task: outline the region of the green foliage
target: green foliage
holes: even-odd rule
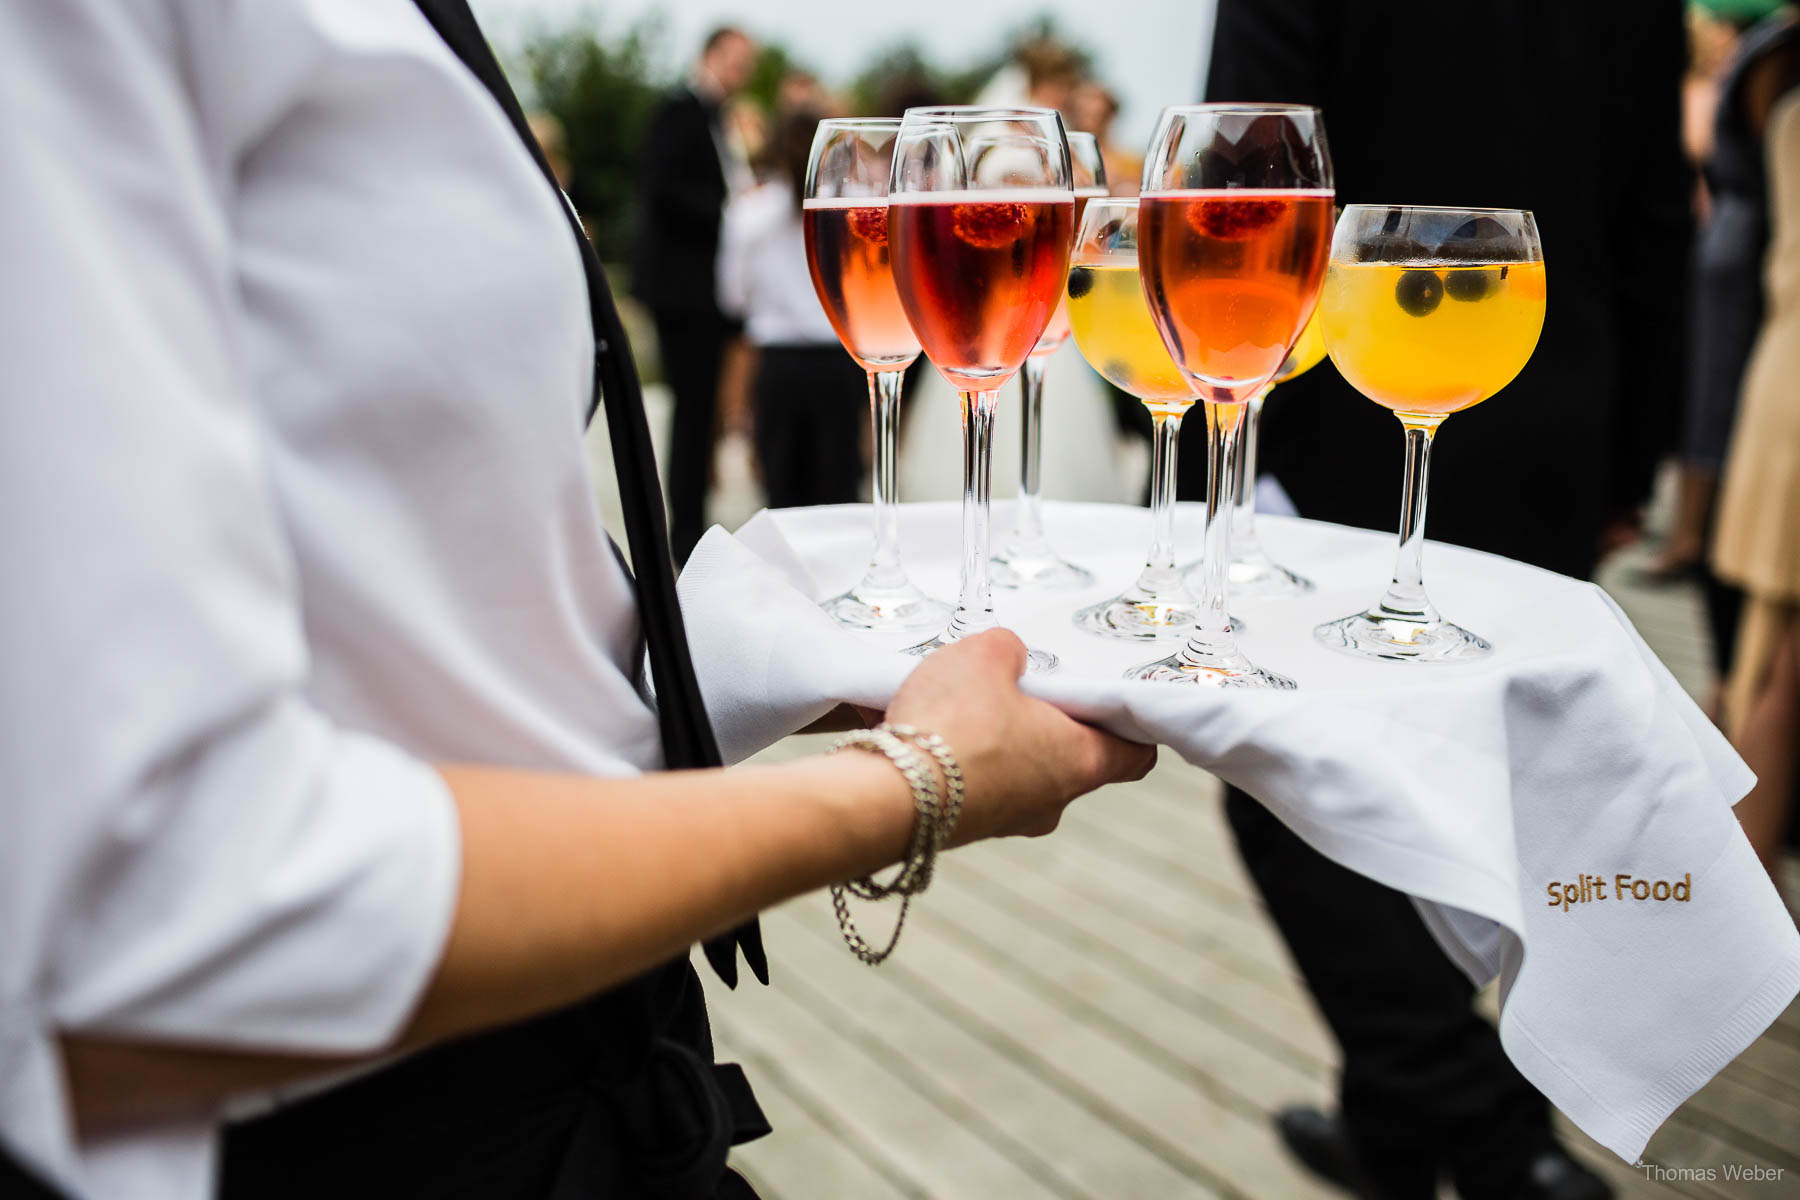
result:
[[[675,79],[660,65],[668,60],[663,23],[651,16],[619,32],[603,32],[599,10],[589,9],[556,28],[545,27],[528,36],[514,65],[523,72],[517,90],[562,122],[571,172],[571,199],[587,221],[603,259],[614,264],[627,261],[637,222],[638,178],[643,135],[653,111]],[[951,71],[932,65],[914,42],[900,43],[875,55],[850,82],[847,95],[857,113],[899,115],[896,103],[965,103],[974,97],[987,80],[1027,43],[1048,38],[1070,47],[1085,62],[1088,56],[1058,29],[1053,16],[1041,15],[1013,27],[1000,50]],[[771,112],[782,77],[798,65],[780,43],[763,43],[746,95]]]
[[[637,217],[637,182],[642,138],[650,116],[671,82],[658,70],[663,32],[660,22],[649,18],[604,41],[597,31],[598,23],[591,15],[560,29],[541,31],[527,39],[520,58],[538,106],[558,118],[564,128],[571,171],[571,199],[588,222],[601,256],[611,263],[627,259]]]

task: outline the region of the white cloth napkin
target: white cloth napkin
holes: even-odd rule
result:
[[[1024,679],[1024,689],[1123,736],[1160,743],[1253,795],[1330,859],[1411,895],[1447,952],[1478,984],[1501,978],[1503,1046],[1524,1074],[1587,1133],[1631,1161],[1668,1114],[1760,1034],[1800,989],[1800,937],[1730,812],[1754,777],[1596,586],[1485,554],[1433,543],[1426,556],[1426,583],[1446,616],[1490,638],[1497,652],[1479,664],[1429,665],[1362,661],[1315,644],[1313,626],[1369,605],[1388,582],[1393,537],[1297,519],[1262,519],[1262,542],[1274,557],[1320,585],[1300,599],[1232,599],[1249,656],[1298,680],[1295,692],[1246,692],[1123,680],[1122,671],[1170,649],[1110,642],[1076,630],[1069,614],[1122,588],[1137,573],[1150,530],[1146,511],[1119,505],[1050,505],[1048,531],[1062,553],[1096,571],[1099,582],[1083,593],[994,593],[1000,621],[1062,660],[1059,672]],[[762,512],[734,536],[714,528],[682,574],[681,597],[707,703],[730,761],[749,755],[846,701],[881,708],[917,660],[894,652],[917,638],[879,637],[838,628],[815,604],[856,581],[870,547],[866,506]],[[946,600],[954,597],[960,521],[954,504],[905,505],[900,523],[905,559],[915,581]],[[1178,516],[1178,544],[1197,548],[1202,513],[1184,504]],[[997,504],[995,530],[1008,528],[1011,506]]]

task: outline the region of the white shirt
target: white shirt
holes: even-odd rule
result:
[[[594,514],[580,440],[591,385],[592,341],[578,254],[559,202],[493,101],[406,0],[30,0],[0,5],[0,742],[0,1140],[75,1195],[142,1200],[207,1195],[214,1125],[205,1121],[77,1149],[55,1060],[58,1031],[317,1052],[370,1052],[399,1032],[432,971],[453,913],[460,854],[454,808],[431,760],[471,761],[624,776],[661,764],[655,719],[632,685],[637,628],[631,593]]]
[[[770,182],[733,199],[724,212],[717,266],[717,292],[722,310],[745,321],[745,337],[754,345],[839,345],[838,339],[825,313],[811,279],[806,256],[802,218],[789,186],[783,182]]]

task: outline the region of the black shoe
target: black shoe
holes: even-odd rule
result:
[[[1526,1180],[1518,1200],[1611,1200],[1613,1190],[1602,1179],[1558,1147],[1544,1152],[1532,1160],[1527,1169]]]
[[[1298,1161],[1311,1172],[1326,1181],[1353,1192],[1361,1192],[1363,1174],[1354,1149],[1339,1117],[1311,1106],[1291,1106],[1281,1110],[1276,1117],[1277,1129],[1283,1142]]]

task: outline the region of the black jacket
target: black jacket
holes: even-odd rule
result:
[[[1208,99],[1308,102],[1323,107],[1341,201],[1529,208],[1535,210],[1544,244],[1549,290],[1546,325],[1534,357],[1517,379],[1494,398],[1445,422],[1434,448],[1427,534],[1585,577],[1593,567],[1597,534],[1608,517],[1647,498],[1656,462],[1672,442],[1682,381],[1690,177],[1680,149],[1680,85],[1686,52],[1682,7],[1674,0],[1219,0]],[[1402,432],[1393,416],[1350,388],[1328,363],[1277,390],[1266,411],[1262,466],[1277,476],[1305,515],[1386,530],[1396,528],[1403,461]]]
[[[715,270],[721,218],[728,190],[715,136],[719,110],[685,86],[671,93],[652,117],[645,139],[641,167],[640,228],[635,247],[633,293],[658,315],[717,321],[723,319],[716,301]]]

